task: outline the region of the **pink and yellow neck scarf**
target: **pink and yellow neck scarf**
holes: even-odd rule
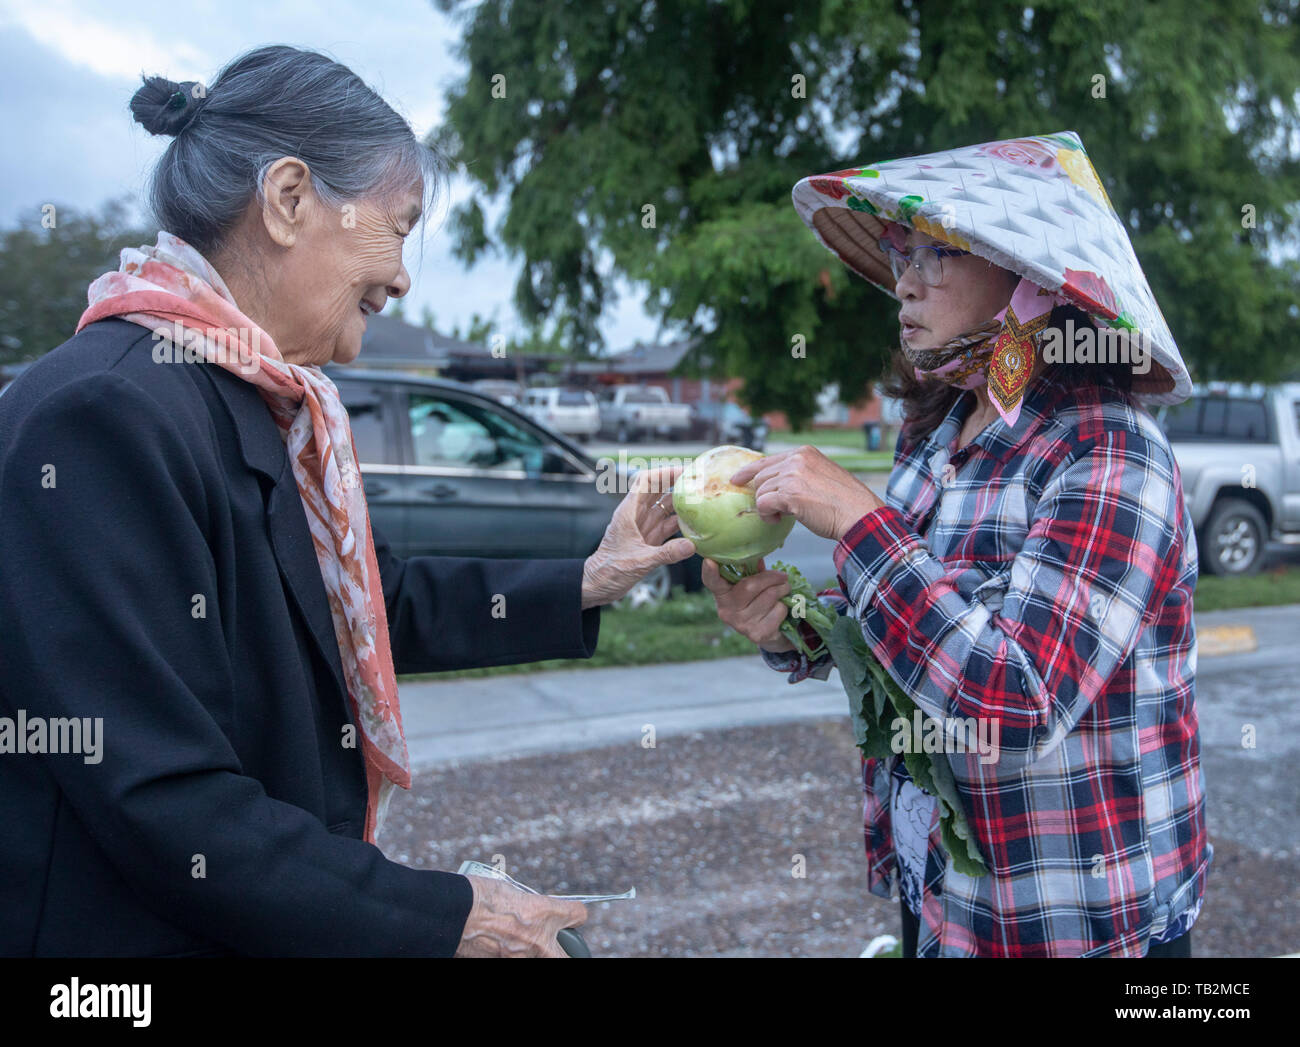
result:
[[[194,248],[168,232],[159,231],[156,245],[122,250],[120,270],[103,274],[88,287],[89,304],[76,329],[113,315],[152,329],[179,354],[183,343],[209,363],[220,366],[255,386],[270,410],[285,443],[319,563],[338,642],[352,716],[361,733],[368,790],[365,839],[374,844],[394,786],[410,787],[409,760],[401,717],[381,581],[349,419],[333,382],[316,367],[286,363],[271,337],[240,311],[222,277]]]
[[[987,385],[990,400],[1007,426],[1014,426],[1018,420],[1025,389],[1031,376],[1043,333],[1047,327],[1052,308],[1065,300],[1022,277],[1008,305],[985,325],[955,338],[936,351],[936,355],[948,356],[947,361],[929,370],[914,369],[917,378],[936,378],[963,390]]]

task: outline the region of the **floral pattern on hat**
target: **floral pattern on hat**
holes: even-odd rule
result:
[[[892,221],[982,257],[1084,310],[1096,325],[1122,330],[1147,342],[1153,366],[1147,374],[1135,375],[1134,395],[1152,404],[1181,402],[1191,394],[1191,378],[1134,251],[1129,236],[1077,134],[1067,131],[979,144],[925,155],[881,161],[802,179],[791,192],[796,211],[824,245],[861,276],[895,296],[894,279],[878,242]]]

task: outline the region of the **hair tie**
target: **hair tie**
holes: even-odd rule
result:
[[[178,111],[188,106],[190,110],[183,123],[176,128],[173,134],[178,135],[190,125],[207,102],[207,92],[196,98],[192,95],[193,88],[198,85],[198,81],[188,81],[181,84],[176,91],[171,94],[166,104],[166,109]]]

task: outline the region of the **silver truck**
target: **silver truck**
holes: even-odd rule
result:
[[[662,387],[643,385],[619,385],[606,390],[600,402],[600,432],[622,443],[657,436],[672,440],[685,438],[692,424],[690,405],[672,403]]]
[[[1269,541],[1300,546],[1300,382],[1273,386],[1234,386],[1221,391],[1198,390],[1187,402],[1162,409],[1157,416],[1172,446],[1182,476],[1185,498],[1196,529],[1201,569],[1216,575],[1245,575],[1259,571]]]

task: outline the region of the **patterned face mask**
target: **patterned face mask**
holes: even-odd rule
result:
[[[971,389],[987,384],[990,401],[1008,427],[1017,423],[1025,390],[1037,359],[1043,333],[1047,328],[1052,308],[1065,300],[1022,277],[1007,307],[981,327],[958,336],[936,349],[915,352],[904,349],[918,379],[934,378],[961,389]]]

